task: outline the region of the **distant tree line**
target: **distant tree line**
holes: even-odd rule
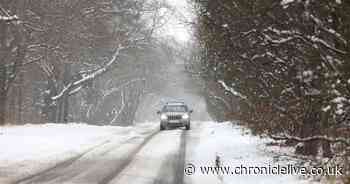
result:
[[[276,139],[285,140],[288,145],[296,145],[296,152],[303,155],[320,156],[337,159],[341,158],[345,167],[349,170],[350,140],[350,6],[350,1],[338,0],[326,0],[322,1],[312,0],[210,0],[206,1],[195,0],[195,7],[198,21],[196,34],[200,50],[197,61],[201,64],[200,74],[207,79],[207,98],[210,106],[216,106],[224,112],[215,112],[217,119],[226,120],[234,118],[242,120],[257,133],[268,135]]]
[[[0,125],[7,123],[15,124],[28,123],[81,121],[97,124],[106,124],[131,123],[139,102],[146,88],[146,82],[153,72],[146,72],[152,69],[150,63],[143,62],[147,56],[145,50],[153,48],[154,41],[152,36],[161,21],[159,17],[160,8],[166,8],[165,4],[160,1],[112,0],[91,1],[87,0],[34,0],[0,0]],[[159,58],[150,62],[160,62]]]

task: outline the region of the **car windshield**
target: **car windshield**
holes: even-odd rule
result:
[[[165,112],[185,112],[187,111],[187,107],[183,105],[167,105],[169,106],[164,106],[162,111]]]

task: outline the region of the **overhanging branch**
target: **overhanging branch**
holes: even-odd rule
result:
[[[106,72],[111,69],[112,65],[116,63],[117,62],[120,55],[121,51],[127,48],[120,45],[119,45],[115,52],[114,53],[110,61],[104,66],[96,70],[90,74],[86,76],[83,77],[83,78],[76,81],[73,81],[71,82],[61,90],[61,92],[57,95],[51,98],[54,101],[56,101],[70,93],[72,90],[76,89],[81,86],[91,81],[100,76]]]
[[[302,138],[294,136],[287,135],[279,136],[273,135],[269,135],[272,139],[277,140],[292,140],[298,142],[307,142],[314,141],[318,140],[325,141],[333,143],[341,143],[349,147],[350,147],[350,141],[345,138],[335,138],[329,137],[325,135],[318,135]]]

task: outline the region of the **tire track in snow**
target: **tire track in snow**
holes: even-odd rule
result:
[[[53,181],[57,179],[61,181],[65,177],[65,181],[66,180],[80,174],[79,172],[71,176],[67,176],[62,176],[57,173],[59,173],[75,163],[80,159],[98,149],[112,142],[111,140],[107,140],[94,146],[83,152],[78,155],[64,161],[58,163],[51,167],[40,172],[26,177],[14,182],[13,184],[23,184],[42,183],[46,183],[50,181]],[[152,134],[145,137],[141,144],[135,146],[135,150],[131,152],[123,162],[124,162],[121,167],[116,168],[111,175],[115,175],[123,169],[132,159],[131,157],[136,154],[138,150],[139,150],[155,135],[160,131],[154,131]],[[102,151],[99,156],[103,157],[103,156],[116,149],[122,146],[131,142],[136,138],[134,137],[130,137],[121,143],[120,146],[116,147],[113,146],[110,148]],[[114,176],[107,175],[102,181],[97,183],[101,184],[108,183],[109,179]],[[55,183],[63,183],[61,182],[52,182]]]
[[[162,165],[157,176],[153,182],[151,183],[154,184],[183,184],[184,180],[184,171],[186,147],[186,141],[187,133],[188,131],[183,130],[181,133],[180,138],[179,145],[176,153],[172,153],[168,155],[164,155],[165,158],[161,165]]]
[[[97,183],[99,184],[107,184],[127,167],[133,159],[138,152],[152,139],[155,135],[159,133],[159,131],[157,131],[153,133],[144,140],[142,144],[141,144],[134,150],[123,160],[119,163],[119,167],[115,167],[115,168],[112,173],[108,175],[101,181]]]
[[[179,153],[178,160],[177,165],[178,163],[177,169],[176,167],[175,179],[174,184],[183,184],[184,182],[184,170],[185,164],[186,152],[186,148],[187,132],[189,131],[183,131],[181,135],[181,140]]]
[[[50,172],[54,170],[61,169],[65,168],[72,164],[76,161],[81,158],[85,155],[102,146],[110,142],[109,140],[108,140],[96,145],[81,153],[76,156],[73,157],[58,163],[53,166],[42,171],[31,175],[14,182],[12,183],[15,184],[22,184],[26,183],[31,180],[35,180],[35,179],[45,175],[45,174]],[[32,183],[34,182],[30,182],[28,183]]]

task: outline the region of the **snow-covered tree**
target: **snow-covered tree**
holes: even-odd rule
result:
[[[137,65],[134,59],[139,51],[152,42],[152,34],[158,26],[158,13],[164,5],[158,1],[116,1],[106,0],[96,1],[74,0],[68,1],[62,0],[44,1],[15,0],[0,2],[1,11],[0,18],[1,29],[0,38],[2,42],[1,47],[4,51],[0,53],[2,57],[8,55],[12,59],[2,58],[6,63],[0,72],[7,75],[1,78],[1,82],[6,83],[7,89],[0,91],[3,97],[0,101],[2,122],[5,122],[5,112],[11,105],[8,101],[19,101],[23,97],[24,101],[14,106],[25,110],[18,116],[22,114],[32,121],[66,122],[71,120],[92,122],[94,120],[109,124],[105,119],[94,118],[109,113],[115,120],[120,112],[128,115],[133,112],[142,92],[144,77],[141,69],[137,70],[131,70]],[[112,109],[105,108],[100,106],[103,102],[103,94],[107,91],[113,91],[120,100],[116,99]],[[10,73],[15,73],[15,68],[22,76],[18,77]],[[11,78],[16,84],[11,87],[9,83]],[[123,108],[118,110],[120,104],[126,104]],[[99,113],[97,108],[107,110]],[[108,85],[103,83],[112,80]],[[21,92],[20,86],[25,87]],[[73,113],[76,109],[79,113]],[[73,101],[78,103],[69,103]]]
[[[307,155],[316,155],[322,150],[324,156],[330,156],[334,154],[331,145],[341,143],[333,140],[339,138],[349,142],[349,128],[350,72],[349,63],[350,18],[349,14],[350,6],[349,1],[337,1],[329,0],[325,1],[309,0],[305,1],[237,0],[221,0],[217,1],[196,1],[195,7],[198,13],[197,37],[201,46],[203,71],[205,76],[221,85],[221,89],[216,87],[212,91],[226,91],[225,95],[217,92],[216,98],[226,99],[227,95],[240,100],[239,112],[231,112],[233,108],[226,108],[226,114],[243,119],[259,132],[273,135],[296,136],[303,144],[296,152]]]

